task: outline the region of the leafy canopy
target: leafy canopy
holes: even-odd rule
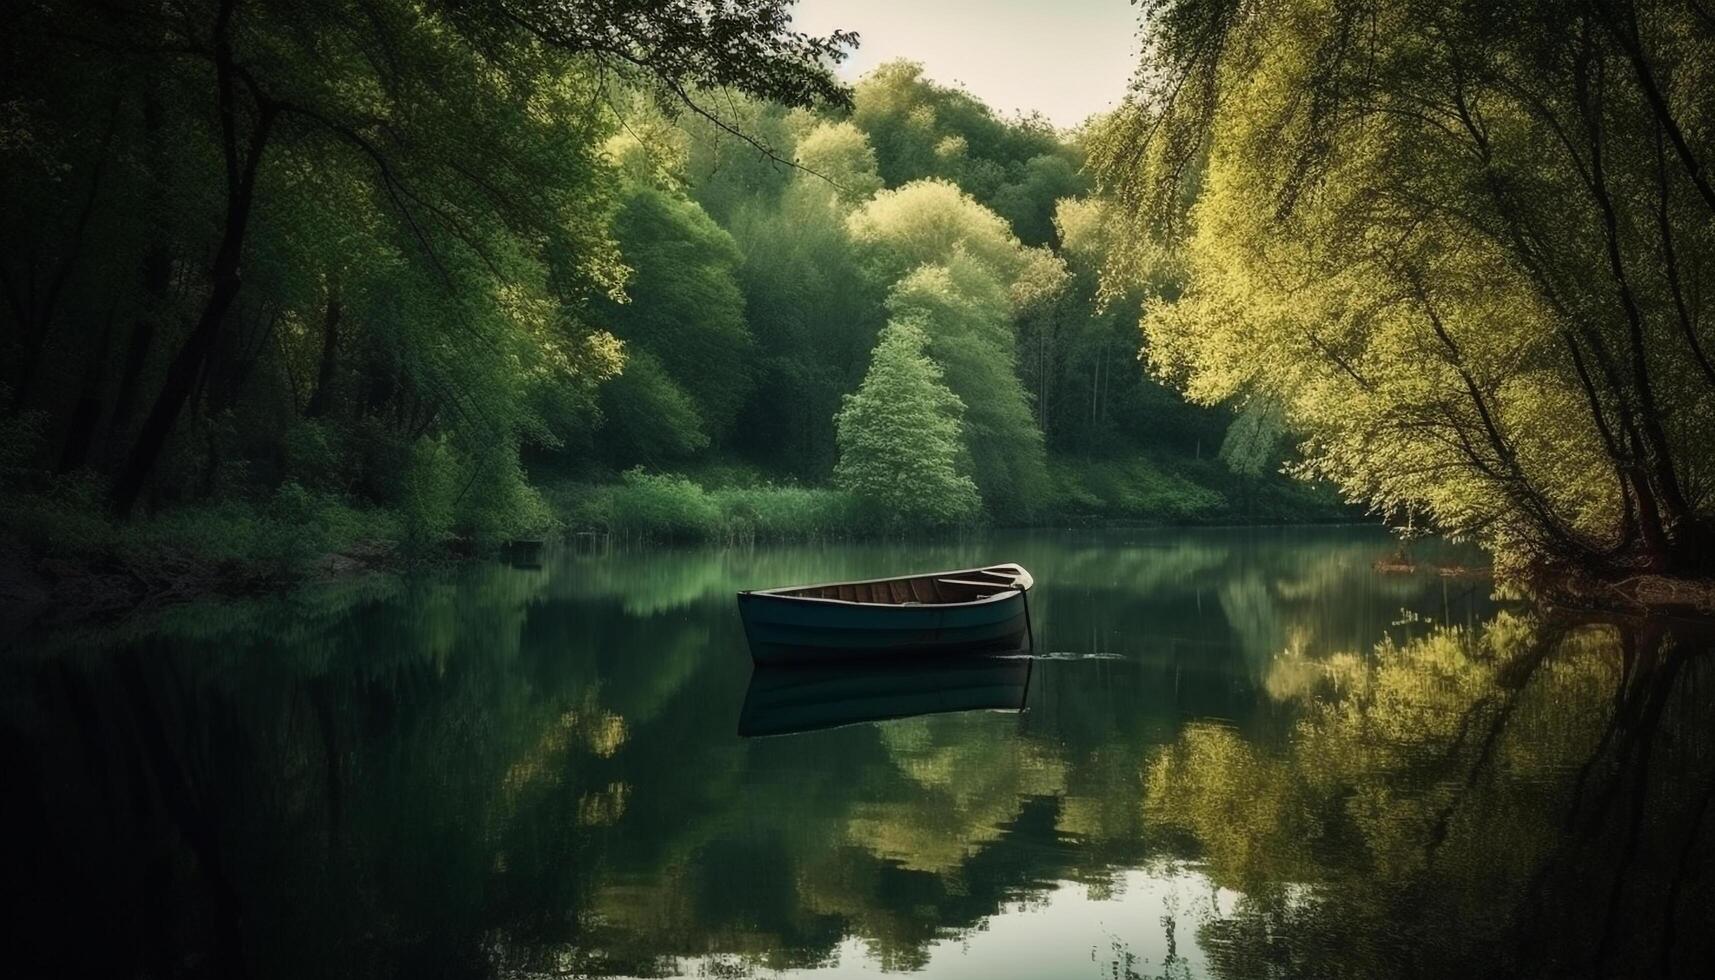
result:
[[[1385,514],[1427,513],[1444,531],[1483,538],[1508,565],[1569,564],[1620,577],[1643,571],[1708,574],[1715,517],[1707,485],[1715,463],[1715,381],[1708,297],[1715,295],[1715,195],[1704,173],[1715,152],[1709,87],[1715,32],[1685,4],[1617,0],[1560,6],[1447,2],[1384,7],[1348,1],[1263,3],[1160,2],[1135,97],[1093,138],[1094,161],[1131,231],[1109,273],[1135,281],[1147,273],[1149,250],[1136,242],[1183,244],[1188,279],[1182,296],[1155,299],[1144,317],[1151,366],[1200,402],[1267,396],[1305,439],[1309,473],[1327,477]]]

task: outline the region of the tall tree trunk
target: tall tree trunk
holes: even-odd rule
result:
[[[227,206],[221,238],[211,269],[211,290],[192,332],[169,365],[164,383],[115,482],[112,510],[119,516],[127,516],[137,501],[218,338],[220,327],[242,284],[240,266],[259,168],[280,105],[257,96],[249,138],[239,145],[236,99],[237,81],[229,34],[233,5],[230,0],[221,7],[215,30],[215,62],[227,185]]]
[[[332,390],[336,373],[339,345],[339,328],[342,317],[342,308],[337,282],[330,281],[329,293],[324,320],[324,332],[323,343],[314,390],[304,410],[304,416],[311,419],[320,418],[328,412],[332,398]]]
[[[1667,433],[1650,374],[1644,319],[1629,279],[1621,249],[1621,232],[1604,165],[1606,136],[1602,127],[1602,110],[1606,85],[1602,62],[1596,58],[1589,69],[1574,75],[1575,93],[1587,129],[1590,158],[1589,186],[1601,221],[1608,267],[1627,329],[1631,368],[1631,385],[1636,394],[1640,439],[1633,449],[1651,486],[1653,502],[1659,510],[1659,525],[1666,535],[1665,551],[1684,550],[1685,545],[1695,548],[1702,544],[1697,519],[1683,494],[1674,461],[1674,449]],[[1650,521],[1645,520],[1646,547],[1655,548],[1647,538]],[[1683,559],[1677,556],[1665,561],[1674,565]]]
[[[1660,124],[1655,127],[1655,151],[1658,198],[1657,219],[1664,269],[1674,304],[1676,317],[1687,345],[1707,382],[1715,388],[1715,365],[1704,350],[1697,335],[1695,318],[1687,303],[1681,281],[1670,212],[1670,197]]]
[[[24,322],[21,329],[20,350],[17,367],[17,378],[12,390],[10,411],[15,414],[25,409],[34,393],[33,386],[36,370],[46,340],[45,329],[31,320]]]
[[[75,271],[84,245],[87,229],[98,199],[102,180],[122,104],[122,97],[115,96],[82,205],[74,220],[66,253],[54,267],[45,286],[40,304],[30,303],[26,309],[19,309],[20,327],[23,332],[18,382],[13,391],[13,411],[19,411],[27,405],[32,395],[38,364],[58,312],[59,298]],[[28,292],[33,301],[35,294],[34,283],[30,281]]]
[[[127,516],[134,506],[166,442],[214,344],[219,326],[241,285],[236,261],[217,260],[213,288],[192,334],[170,363],[164,383],[117,478],[113,506],[118,516]],[[229,222],[228,237],[233,233]]]
[[[1650,111],[1665,132],[1686,174],[1711,212],[1715,214],[1715,187],[1688,142],[1663,93],[1644,49],[1633,2],[1625,2],[1623,15],[1613,10],[1610,2],[1598,2],[1597,6],[1608,28],[1629,60]]]
[[[1633,495],[1627,469],[1627,456],[1610,424],[1576,336],[1572,330],[1562,328],[1561,336],[1570,353],[1572,362],[1593,421],[1614,472],[1618,496],[1622,509],[1619,526],[1610,550],[1615,554],[1629,553],[1635,547],[1640,531],[1636,502]]]
[[[62,447],[62,452],[55,471],[62,474],[78,470],[88,460],[96,426],[101,413],[101,401],[98,388],[93,384],[86,382],[74,409]]]
[[[151,314],[145,313],[134,324],[125,359],[113,410],[108,426],[106,439],[109,445],[117,445],[124,435],[134,411],[141,375],[152,347],[156,328]]]
[[[141,260],[140,269],[144,307],[133,324],[105,440],[104,454],[109,465],[117,461],[118,449],[123,444],[134,415],[142,374],[153,347],[158,321],[168,304],[173,270],[173,258],[166,229],[156,220]],[[144,132],[143,162],[153,185],[163,192],[169,184],[170,157],[160,139],[164,121],[164,111],[158,92],[152,87],[144,91],[142,117]]]
[[[1671,548],[1654,491],[1641,466],[1633,466],[1628,472],[1628,483],[1638,516],[1638,542],[1635,548],[1635,557],[1642,562],[1639,570],[1657,572],[1666,571],[1671,562]]]
[[[95,354],[85,369],[79,396],[69,423],[56,471],[63,474],[79,469],[88,459],[95,429],[101,413],[102,402],[101,395],[106,377],[114,313],[110,311],[102,330]]]

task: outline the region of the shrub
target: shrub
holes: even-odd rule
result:
[[[625,472],[621,486],[614,489],[609,505],[610,529],[620,534],[673,539],[702,539],[717,537],[722,529],[721,513],[718,506],[699,485],[682,477],[663,474],[650,474],[639,468]]]
[[[753,487],[718,490],[710,493],[720,511],[727,537],[804,538],[836,536],[854,533],[864,525],[859,502],[849,493],[833,489],[766,485]]]
[[[1052,466],[1054,495],[1049,510],[1059,520],[1091,519],[1124,520],[1158,523],[1195,523],[1216,520],[1228,512],[1227,499],[1219,492],[1177,473],[1167,472],[1146,459],[1087,461],[1060,459]]]
[[[337,489],[345,484],[346,458],[340,447],[339,433],[331,427],[314,420],[299,420],[286,430],[283,441],[284,471],[286,480],[314,489]]]
[[[111,546],[119,533],[103,507],[104,487],[101,482],[81,474],[48,477],[46,486],[38,486],[34,492],[10,488],[0,495],[0,526],[8,536],[46,554],[72,557],[102,552]]]
[[[421,437],[411,446],[399,503],[406,545],[415,551],[443,542],[451,533],[454,522],[454,505],[458,490],[456,482],[456,463],[445,438]]]
[[[455,527],[481,544],[490,545],[510,539],[540,534],[552,528],[556,523],[550,510],[540,494],[527,483],[515,448],[507,447],[502,451],[488,453],[476,460],[454,493]]]
[[[46,415],[40,412],[22,412],[0,417],[0,481],[9,482],[15,471],[26,466],[41,452]],[[0,385],[0,399],[10,399],[10,388]]]
[[[544,493],[554,513],[567,527],[608,531],[629,537],[676,540],[797,539],[848,535],[861,532],[871,525],[857,499],[841,490],[761,483],[710,490],[685,476],[648,473],[636,468],[626,473],[619,485],[560,483]],[[728,475],[744,475],[744,471],[734,469]]]
[[[563,481],[546,486],[542,491],[545,502],[560,523],[569,529],[609,531],[613,529],[613,500],[617,486],[575,481]]]

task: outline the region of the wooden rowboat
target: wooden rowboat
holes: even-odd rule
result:
[[[823,662],[886,657],[1019,649],[1031,643],[1027,596],[1034,580],[1020,564],[1001,564],[978,568],[888,578],[740,592],[737,600],[753,659],[757,664]]]
[[[813,665],[758,666],[751,676],[737,729],[741,737],[788,734],[847,725],[930,714],[979,710],[1021,712],[1025,707],[1032,665],[1030,657],[964,656],[952,658],[894,659],[874,662]]]

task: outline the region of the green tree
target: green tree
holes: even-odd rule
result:
[[[1027,518],[1047,491],[1042,437],[1017,371],[1015,314],[1056,296],[1064,281],[1064,267],[1048,250],[1024,248],[1003,219],[945,180],[923,180],[877,194],[847,221],[872,281],[892,283],[888,301],[890,315],[915,319],[929,337],[929,353],[946,371],[948,384],[968,408],[966,435],[975,480],[991,513],[1005,521]]]
[[[1064,289],[1050,302],[1038,304],[1019,319],[1020,376],[1032,397],[1049,451],[1092,458],[1121,457],[1142,452],[1163,458],[1205,458],[1220,439],[1228,412],[1189,404],[1167,385],[1141,369],[1139,320],[1145,295],[1175,292],[1180,271],[1167,254],[1158,255],[1145,281],[1104,292],[1099,272],[1124,235],[1110,203],[1098,196],[1061,199],[1054,213],[1062,257],[1068,274]]]
[[[1059,138],[1050,122],[1036,115],[1007,121],[998,118],[990,108],[963,90],[939,86],[925,77],[920,63],[896,59],[872,70],[855,88],[852,122],[867,134],[876,152],[880,176],[893,188],[930,177],[951,181],[1006,219],[1017,236],[1032,246],[1054,241],[1053,212],[1057,199],[1085,191],[1081,154],[1076,146]]]
[[[1256,479],[1271,465],[1279,461],[1278,447],[1283,433],[1278,408],[1269,401],[1259,398],[1240,411],[1229,426],[1218,451],[1218,456],[1234,473],[1249,479]]]
[[[1568,5],[1431,3],[1381,8],[1357,2],[1264,4],[1166,2],[1156,4],[1139,91],[1092,140],[1097,169],[1128,218],[1132,244],[1112,264],[1115,277],[1136,277],[1145,243],[1184,231],[1188,279],[1183,297],[1154,305],[1144,320],[1152,366],[1206,404],[1257,393],[1278,399],[1289,425],[1308,437],[1309,473],[1326,476],[1382,511],[1427,513],[1442,530],[1482,537],[1508,566],[1567,565],[1619,578],[1646,571],[1702,576],[1714,572],[1715,498],[1698,489],[1715,458],[1715,373],[1707,296],[1715,295],[1715,197],[1706,170],[1715,152],[1708,84],[1715,34],[1698,6],[1643,0],[1595,0]]]
[[[693,200],[650,186],[640,185],[630,188],[614,220],[614,232],[631,273],[624,303],[604,303],[602,310],[616,335],[630,346],[649,353],[667,378],[691,400],[706,440],[724,439],[750,390],[751,338],[745,322],[744,299],[735,276],[742,257],[731,235],[715,223]],[[617,455],[630,458],[638,448],[614,446]],[[675,412],[662,424],[677,425],[683,413]]]
[[[803,176],[822,179],[843,205],[861,204],[882,188],[883,184],[878,172],[876,156],[864,133],[850,122],[822,123],[805,134],[795,148],[796,161],[802,169]],[[817,185],[800,181],[798,186],[811,189]]]
[[[894,319],[883,330],[867,375],[856,393],[847,396],[837,419],[839,458],[835,471],[835,481],[867,503],[888,523],[902,526],[957,524],[971,519],[981,505],[975,484],[961,470],[962,447],[960,431],[963,403],[942,383],[940,367],[924,353],[927,339],[921,327],[907,319]]]
[[[4,249],[6,339],[22,377],[79,377],[78,385],[14,386],[13,410],[41,410],[66,421],[64,464],[93,462],[113,476],[113,507],[127,513],[152,484],[160,495],[211,493],[232,470],[264,468],[299,411],[388,427],[396,444],[441,426],[458,434],[468,460],[499,446],[558,440],[551,412],[591,399],[589,388],[616,367],[618,351],[584,315],[591,295],[617,290],[623,278],[607,229],[612,175],[599,149],[615,122],[603,94],[617,80],[719,121],[705,89],[732,86],[792,107],[847,100],[828,70],[854,39],[792,33],[783,0],[701,3],[364,4],[206,0],[160,12],[59,3],[32,4],[11,21],[4,42],[8,64],[40,63],[42,71],[6,74],[4,215],[59,214],[34,237]],[[104,411],[114,452],[89,452]]]
[[[850,216],[849,224],[853,238],[865,249],[867,267],[876,281],[895,282],[920,264],[945,261],[957,250],[982,264],[997,281],[1009,286],[1024,268],[1028,255],[1005,221],[947,179],[925,179],[879,193]]]
[[[737,274],[745,296],[747,323],[754,337],[756,386],[732,441],[735,449],[770,470],[813,479],[827,479],[836,458],[833,421],[843,393],[854,390],[862,377],[885,314],[882,305],[885,287],[864,277],[845,222],[851,209],[880,187],[872,154],[862,133],[846,123],[820,123],[803,134],[793,151],[805,170],[795,171],[781,195],[747,200],[728,226],[745,258]]]
[[[1025,520],[1045,496],[1048,484],[1043,440],[1017,372],[1009,295],[982,264],[957,251],[944,265],[924,264],[898,282],[889,295],[888,308],[892,317],[918,324],[928,338],[928,353],[944,369],[947,385],[966,406],[963,436],[974,479],[987,509],[1001,520]]]
[[[659,465],[687,459],[708,446],[709,438],[696,404],[649,350],[640,347],[628,350],[625,365],[620,375],[602,386],[600,396],[602,419],[600,451],[623,466],[636,463]]]

